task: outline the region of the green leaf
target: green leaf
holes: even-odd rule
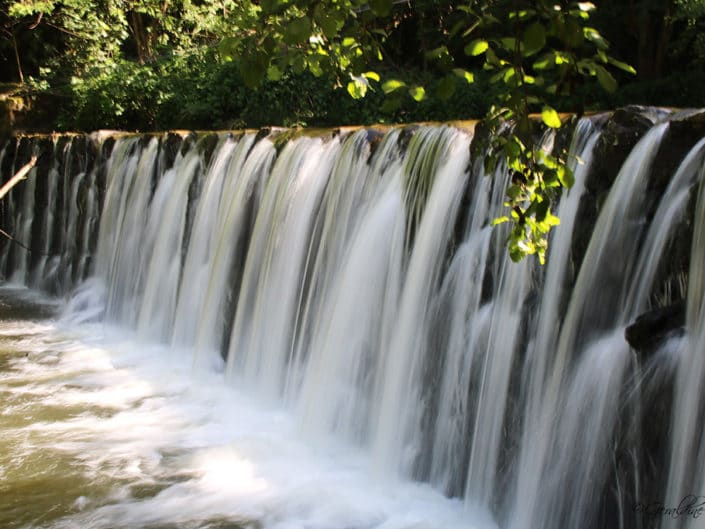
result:
[[[509,218],[506,216],[501,216],[503,217],[499,217],[492,220],[491,225],[491,226],[495,226],[509,221]]]
[[[614,93],[616,91],[618,84],[614,77],[603,67],[595,63],[594,67],[597,77],[598,81],[603,88],[605,90],[610,93]]]
[[[508,198],[513,201],[516,201],[518,197],[522,194],[522,188],[518,185],[512,185],[507,189],[506,194]]]
[[[526,20],[531,18],[536,15],[536,11],[533,9],[522,9],[522,10],[510,12],[508,17],[511,21],[517,18],[520,20]]]
[[[447,75],[440,80],[436,89],[436,93],[439,99],[443,101],[450,99],[454,93],[456,89],[456,82],[455,77],[451,75]]]
[[[477,56],[482,54],[486,52],[489,46],[488,42],[482,39],[478,39],[471,42],[465,46],[464,51],[465,54],[471,56]]]
[[[221,55],[225,60],[231,61],[235,59],[237,55],[237,46],[240,40],[233,37],[227,37],[222,39],[218,45],[218,50]]]
[[[549,211],[550,204],[548,200],[543,200],[541,201],[536,201],[535,213],[536,221],[540,222],[544,221]]]
[[[272,81],[278,81],[282,78],[282,73],[280,69],[275,65],[271,65],[267,70],[267,79],[271,80]]]
[[[607,40],[603,38],[601,34],[595,29],[590,27],[583,28],[583,32],[585,39],[591,42],[600,50],[605,51],[609,48],[609,44]]]
[[[514,78],[516,74],[515,70],[513,67],[509,67],[504,70],[502,78],[505,83],[509,84]]]
[[[500,44],[501,42],[502,47],[506,49],[508,51],[512,52],[516,49],[515,48],[517,41],[518,40],[512,37],[506,37],[499,39]]]
[[[366,94],[368,89],[368,85],[366,80],[361,77],[357,77],[353,76],[353,80],[347,84],[347,90],[350,96],[354,99],[359,99],[364,98]]]
[[[528,56],[540,51],[546,45],[546,30],[542,23],[535,22],[529,26],[523,34],[522,43],[524,48],[523,53]]]
[[[304,16],[290,21],[287,25],[284,31],[283,39],[286,44],[293,45],[307,42],[311,34],[312,25],[310,17]]]
[[[485,59],[486,61],[486,65],[499,66],[503,65],[502,64],[502,63],[499,59],[494,51],[491,48],[487,50]]]
[[[389,80],[382,84],[382,89],[385,94],[389,94],[397,90],[406,86],[405,82],[399,80],[393,79]]]
[[[579,22],[572,18],[567,18],[564,27],[563,39],[570,47],[577,48],[583,43],[585,37],[583,33],[583,29]]]
[[[415,85],[416,86],[412,86],[409,90],[409,94],[414,100],[418,102],[422,101],[425,97],[425,90],[423,87]]]
[[[544,70],[552,69],[555,65],[556,58],[554,52],[550,52],[543,55],[538,59],[532,65],[534,69],[539,71]]]
[[[316,77],[321,77],[323,74],[323,70],[320,63],[319,57],[314,56],[309,58],[307,62],[308,70]]]
[[[373,71],[369,71],[367,72],[361,73],[364,78],[373,80],[379,82],[380,78],[379,74]]]
[[[305,71],[307,64],[305,58],[301,55],[296,55],[291,62],[291,66],[294,72],[297,74],[303,73]]]
[[[638,72],[630,65],[626,63],[622,62],[611,57],[607,57],[607,61],[612,65],[621,70],[634,75]]]
[[[549,213],[546,217],[544,222],[545,222],[550,226],[554,227],[560,225],[560,219],[549,212]]]
[[[560,186],[560,182],[557,176],[558,170],[548,170],[543,172],[543,181],[546,187],[551,188]]]
[[[575,180],[573,172],[567,165],[562,165],[557,168],[557,176],[562,186],[566,188],[571,188],[574,184]]]
[[[516,246],[510,246],[510,257],[513,262],[518,262],[522,260],[526,255],[526,251],[523,249]]]
[[[453,71],[454,74],[462,79],[466,80],[469,84],[474,82],[474,74],[465,70],[461,68],[454,68]]]
[[[426,52],[425,56],[430,59],[438,59],[449,54],[448,50],[446,46],[441,46]]]
[[[542,111],[541,116],[543,122],[549,127],[557,129],[561,127],[561,121],[559,116],[555,109],[549,106],[545,106]]]
[[[337,34],[338,30],[342,27],[342,24],[339,25],[337,19],[325,13],[319,13],[319,10],[317,9],[314,17],[316,21],[320,27],[323,33],[326,37],[330,39],[334,38]]]

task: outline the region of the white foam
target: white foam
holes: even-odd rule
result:
[[[20,347],[26,347],[30,356],[14,360],[12,376],[2,380],[0,390],[30,393],[36,404],[78,410],[58,420],[37,420],[23,431],[33,439],[25,454],[44,449],[56,450],[74,457],[90,482],[100,485],[79,496],[64,498],[74,512],[44,527],[65,528],[134,528],[167,523],[187,527],[209,520],[230,520],[272,529],[319,528],[377,528],[381,529],[462,528],[476,527],[460,501],[445,498],[426,484],[374,479],[367,456],[352,448],[332,441],[311,446],[301,438],[289,412],[259,404],[225,384],[222,373],[206,369],[193,374],[189,358],[165,347],[144,346],[117,329],[90,324],[57,327],[44,324],[13,322],[11,332],[26,336]],[[152,493],[138,493],[152,487]]]

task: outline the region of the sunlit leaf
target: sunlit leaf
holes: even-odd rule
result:
[[[547,70],[553,68],[555,65],[555,54],[552,52],[543,55],[538,59],[532,65],[535,70]]]
[[[425,97],[426,92],[424,88],[420,86],[412,86],[409,90],[409,94],[414,100],[418,102],[423,100]]]
[[[454,74],[462,79],[463,79],[469,83],[473,83],[475,79],[474,80],[474,75],[472,72],[468,72],[468,71],[461,68],[454,68],[453,71]]]
[[[464,51],[466,55],[473,56],[477,56],[482,54],[486,52],[489,46],[488,42],[482,39],[478,39],[471,42],[465,46]]]
[[[630,65],[626,63],[622,62],[611,57],[606,58],[610,64],[621,70],[634,75],[638,72]]]
[[[603,51],[609,49],[609,44],[607,40],[594,28],[587,27],[583,29],[584,38],[593,43],[599,49]]]
[[[382,84],[382,89],[386,95],[387,94],[391,93],[401,88],[406,86],[405,82],[399,80],[393,79],[387,81]]]
[[[506,83],[510,83],[515,76],[516,74],[514,67],[505,69],[502,77],[504,82]]]
[[[545,106],[542,111],[541,114],[542,121],[549,127],[554,128],[561,128],[561,121],[559,116],[555,109],[549,106]]]
[[[560,225],[560,218],[549,213],[546,217],[545,222],[547,222],[549,226],[556,226]]]
[[[352,76],[352,80],[347,85],[347,90],[350,96],[354,99],[359,99],[363,98],[366,94],[368,89],[368,84],[366,80],[362,77]]]

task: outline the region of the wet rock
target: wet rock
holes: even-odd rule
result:
[[[617,110],[609,116],[600,115],[593,118],[597,127],[602,127],[602,133],[596,144],[591,167],[585,182],[585,193],[580,203],[577,218],[581,220],[576,224],[571,251],[571,261],[574,269],[579,270],[601,209],[621,167],[635,145],[654,124],[653,116],[640,107],[627,107]]]
[[[680,112],[669,118],[669,126],[662,141],[650,172],[647,193],[656,202],[670,182],[677,169],[687,154],[700,139],[705,136],[705,111],[691,113]]]
[[[669,306],[657,308],[642,314],[630,325],[625,329],[625,338],[632,348],[642,356],[649,355],[656,351],[667,339],[684,333],[685,317],[685,301],[680,301]]]
[[[162,139],[160,146],[162,156],[161,161],[164,165],[163,169],[166,170],[172,167],[185,139],[181,134],[173,132],[169,132]]]

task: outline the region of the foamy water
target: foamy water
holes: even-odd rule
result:
[[[3,527],[82,528],[231,528],[240,527],[283,528],[364,528],[397,529],[493,527],[467,511],[459,501],[446,498],[426,485],[380,477],[364,454],[333,439],[310,439],[297,429],[289,412],[274,404],[270,406],[255,402],[227,384],[218,369],[192,369],[191,356],[160,346],[145,346],[121,330],[96,324],[70,324],[65,321],[11,319],[0,322],[0,393],[3,399],[0,429],[3,433],[0,451],[0,523]],[[0,297],[7,297],[8,289],[0,289]]]

